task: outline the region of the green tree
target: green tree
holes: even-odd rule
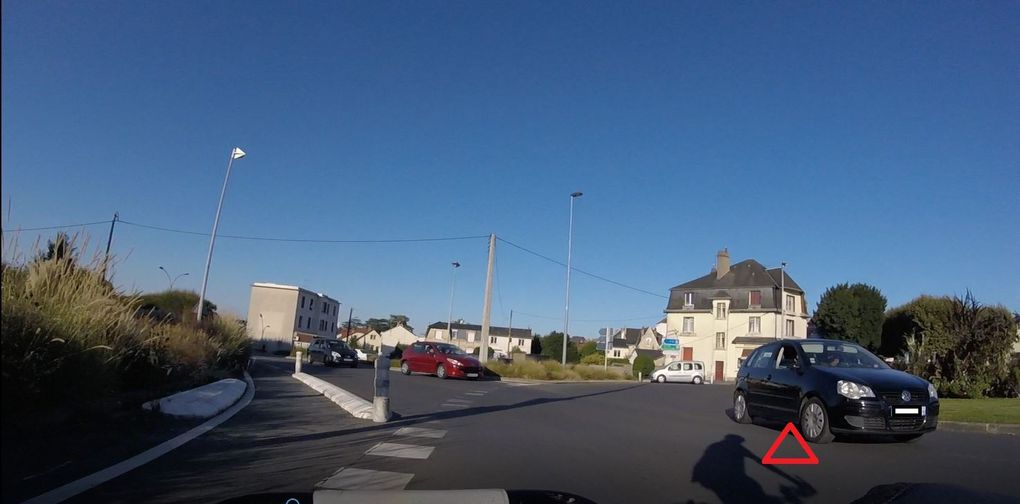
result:
[[[380,333],[390,329],[392,327],[391,323],[389,319],[373,318],[369,318],[364,324]]]
[[[536,355],[541,355],[543,349],[541,336],[535,335],[532,339],[531,354]]]
[[[48,240],[47,245],[47,250],[41,253],[37,256],[37,260],[42,261],[48,261],[55,260],[60,261],[69,260],[73,260],[76,254],[77,250],[73,244],[73,240],[64,232],[59,232],[53,240]]]
[[[554,331],[542,338],[542,354],[557,362],[562,362],[564,333]],[[579,358],[576,345],[568,340],[567,347],[567,362],[577,363]]]
[[[596,351],[596,352],[588,354],[580,358],[580,364],[591,365],[602,365],[606,363],[605,356],[603,352]]]
[[[579,355],[582,359],[589,355],[597,352],[597,343],[594,341],[586,341],[578,350]]]
[[[1000,306],[994,307],[982,306],[969,291],[964,298],[922,296],[892,311],[887,324],[886,340],[888,345],[896,345],[903,338],[908,370],[934,383],[942,394],[966,397],[978,397],[996,392],[1009,394],[1015,392],[1010,362],[1012,346],[1017,340],[1016,321],[1009,310]]]
[[[645,377],[647,377],[654,371],[655,367],[653,359],[645,355],[640,355],[635,358],[633,365],[633,374],[636,375],[640,372]]]
[[[408,330],[413,332],[413,327],[409,325],[409,319],[406,315],[396,314],[391,314],[388,319],[389,327],[392,328],[401,325],[405,326]]]
[[[882,338],[882,327],[885,315],[886,299],[877,288],[866,284],[848,284],[844,283],[828,288],[821,298],[813,319],[817,331],[824,337],[855,342],[874,350],[880,346]]]

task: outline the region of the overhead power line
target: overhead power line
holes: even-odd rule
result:
[[[35,231],[50,230],[74,228],[105,224],[109,224],[112,220],[102,220],[104,221],[99,221],[83,223],[62,225],[25,228],[15,228],[10,231]]]
[[[618,286],[624,288],[665,299],[668,299],[668,296],[632,286],[574,267],[571,270]],[[497,240],[530,254],[564,267],[568,267],[565,263],[539,253],[497,236]]]
[[[642,317],[618,318],[594,319],[572,319],[573,321],[582,322],[620,322],[641,320],[658,319],[664,316],[661,314]],[[514,313],[530,317],[543,319],[556,320],[560,320],[564,317],[555,317],[529,313],[515,310]]]
[[[383,239],[311,239],[289,238],[268,237],[222,234],[217,234],[218,238],[259,241],[302,243],[405,243],[450,241],[488,238],[490,235],[480,235],[449,237],[417,238]],[[210,233],[164,227],[138,223],[124,220],[118,221],[123,224],[160,231],[209,237]]]

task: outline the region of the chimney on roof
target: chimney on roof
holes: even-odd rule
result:
[[[730,257],[728,253],[728,249],[724,248],[717,253],[717,260],[715,270],[717,280],[730,271]]]

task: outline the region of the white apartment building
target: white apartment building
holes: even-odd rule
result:
[[[340,302],[324,294],[296,286],[267,283],[252,283],[247,322],[247,331],[250,338],[254,340],[257,347],[265,345],[266,351],[289,350],[292,345],[306,346],[314,337],[337,338],[337,324]]]
[[[678,348],[672,356],[676,359],[704,361],[710,378],[718,381],[735,379],[740,363],[755,347],[782,338],[806,338],[809,316],[804,292],[794,280],[779,268],[768,269],[753,259],[744,260],[731,266],[728,251],[724,249],[717,254],[716,267],[708,274],[672,288],[666,310],[665,337],[679,339]]]

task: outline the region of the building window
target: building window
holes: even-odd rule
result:
[[[303,316],[299,316],[299,318],[297,326],[299,328],[301,328],[303,324]]]
[[[694,317],[683,317],[683,324],[682,329],[684,333],[694,333]]]
[[[310,329],[311,317],[310,317],[306,319],[306,329]]]
[[[468,341],[470,342],[474,342],[475,340],[475,331],[468,331]]]
[[[442,330],[436,330],[435,333],[436,338],[440,340],[442,340],[444,337],[444,331]]]
[[[721,350],[726,348],[726,334],[723,332],[716,332],[716,348]]]
[[[749,305],[753,307],[760,307],[762,303],[762,295],[760,290],[754,290],[749,292]]]
[[[620,356],[620,351],[618,350],[614,350],[614,358],[619,358]]]
[[[333,312],[334,317],[337,316],[338,308],[339,305],[334,305],[334,309]]]
[[[457,329],[452,329],[452,335],[451,339],[458,339],[459,337],[459,330]]]
[[[518,342],[518,346],[524,347],[524,339],[520,339],[519,337]]]
[[[494,337],[490,337],[490,344],[496,344],[497,342],[497,338],[493,336]]]
[[[310,299],[309,302],[309,309],[311,312],[314,308],[314,299]]]
[[[787,312],[796,313],[795,306],[795,297],[792,295],[786,295],[786,308],[785,308]]]
[[[748,328],[748,334],[761,334],[761,317],[749,317]]]
[[[722,320],[727,318],[726,309],[726,303],[716,303],[716,319]]]
[[[305,302],[306,300],[304,296],[301,296],[301,309],[304,309],[305,307]]]
[[[795,324],[794,320],[787,320],[785,324],[785,329],[784,336],[790,338],[794,337],[794,330]]]
[[[684,295],[684,306],[685,308],[689,308],[693,307],[694,293],[692,292],[685,292]]]

